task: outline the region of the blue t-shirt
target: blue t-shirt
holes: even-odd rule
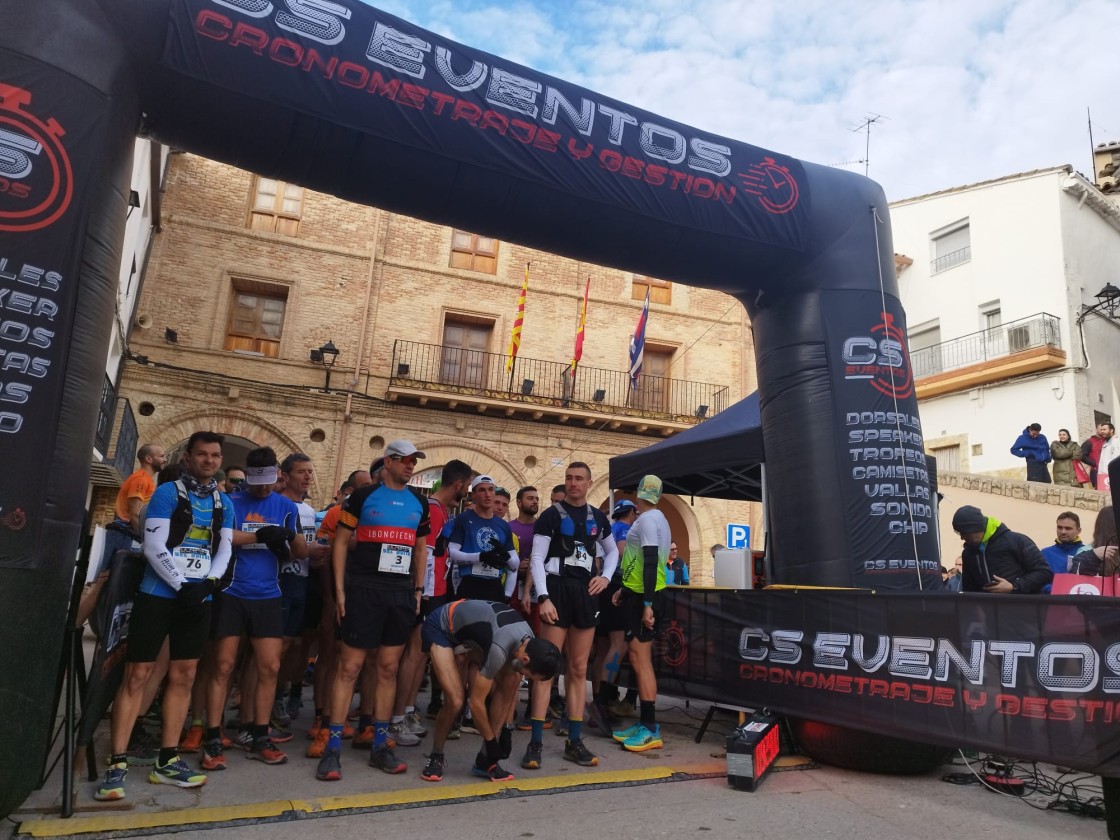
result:
[[[611,527],[612,534],[617,545],[621,547],[625,543],[628,534],[633,524],[620,521],[615,521]]]
[[[454,517],[449,542],[459,544],[463,552],[468,553],[482,552],[497,547],[506,552],[514,551],[512,528],[507,521],[495,515],[490,518],[484,518],[472,510],[468,510]],[[501,577],[502,571],[481,563],[459,566],[460,578],[474,577],[495,579]]]
[[[418,540],[430,534],[429,501],[414,487],[392,489],[383,484],[377,483],[356,490],[346,501],[339,516],[338,525],[356,531],[356,549],[347,561],[347,583],[379,589],[411,589],[413,585],[412,552]],[[341,532],[339,538],[349,537]],[[423,555],[418,562],[426,562]]]
[[[279,558],[263,543],[249,543],[235,548],[231,569],[231,582],[224,592],[246,600],[255,600],[281,597],[278,579],[279,569]],[[251,533],[267,525],[283,526],[297,534],[301,532],[299,511],[295,503],[280,494],[273,492],[262,500],[247,493],[235,497],[235,529]]]
[[[204,496],[188,493],[193,516],[193,528],[189,530],[180,545],[185,548],[192,548],[209,551],[211,547],[211,527],[213,511],[213,496],[210,492]],[[169,520],[178,504],[178,490],[175,482],[166,482],[157,488],[147,506],[145,521],[160,520]],[[145,568],[140,587],[140,592],[164,598],[176,598],[176,592],[158,576],[149,563]],[[223,512],[223,520],[218,529],[234,527],[234,505],[226,494],[220,493]]]

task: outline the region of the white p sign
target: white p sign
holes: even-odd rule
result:
[[[729,548],[749,548],[750,544],[750,526],[743,524],[728,524],[726,531],[726,546]]]

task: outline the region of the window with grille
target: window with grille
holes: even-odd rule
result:
[[[495,239],[459,230],[453,230],[452,237],[450,267],[477,271],[492,274],[496,273],[498,250],[498,241]]]
[[[666,304],[671,304],[672,286],[671,282],[660,280],[639,275],[634,275],[632,282],[632,300],[644,300],[648,288],[651,303]]]
[[[298,233],[298,227],[302,212],[303,188],[295,185],[273,179],[255,176],[253,185],[252,202],[249,217],[249,227],[253,230],[278,233],[293,236]]]
[[[936,274],[970,261],[971,255],[969,223],[968,219],[931,233],[931,274]]]
[[[288,291],[286,287],[257,281],[234,279],[230,305],[229,323],[225,344],[225,350],[262,355],[272,358],[278,357],[280,341],[283,330]]]

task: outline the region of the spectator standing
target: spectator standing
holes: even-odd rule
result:
[[[1056,524],[1056,538],[1054,544],[1043,549],[1041,553],[1055,574],[1069,572],[1072,557],[1085,547],[1081,540],[1081,528],[1079,516],[1074,511],[1066,511],[1059,514]],[[1049,594],[1050,590],[1050,585],[1043,587],[1043,592]]]
[[[1097,485],[1097,477],[1101,451],[1106,442],[1114,438],[1115,428],[1111,422],[1102,422],[1097,425],[1096,434],[1091,436],[1082,444],[1081,457],[1082,462],[1088,465],[1090,473],[1090,484],[1094,489]]]
[[[944,587],[946,591],[953,592],[961,592],[962,578],[963,558],[959,556],[955,560],[953,568],[950,570],[949,577],[944,582]]]
[[[1109,436],[1104,442],[1100,451],[1097,480],[1094,485],[1099,490],[1109,490],[1108,473],[1110,463],[1120,457],[1120,440],[1115,435],[1113,426],[1110,422],[1107,426],[1109,431]]]
[[[667,564],[666,583],[672,585],[688,586],[690,583],[688,565],[679,557],[677,545],[675,541],[670,544],[669,553]]]
[[[1081,456],[1081,446],[1071,438],[1069,431],[1063,428],[1059,430],[1058,439],[1050,444],[1050,453],[1053,460],[1053,484],[1060,485],[1078,487],[1082,484],[1077,478],[1074,467],[1075,462],[1079,461]]]
[[[1025,459],[1027,464],[1027,481],[1042,483],[1051,483],[1051,479],[1047,465],[1051,460],[1050,447],[1046,437],[1041,434],[1041,424],[1033,423],[1026,427],[1010,449],[1011,454]]]
[[[1076,574],[1112,576],[1120,570],[1120,552],[1116,520],[1113,506],[1109,505],[1101,508],[1094,523],[1093,540],[1092,546],[1084,546],[1071,560],[1071,571]]]

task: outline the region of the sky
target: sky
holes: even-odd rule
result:
[[[867,174],[880,183],[891,201],[1034,169],[1067,164],[1084,173],[1091,172],[1089,113],[1094,144],[1120,140],[1120,70],[1115,34],[1120,28],[1120,3],[1115,0],[942,0],[938,3],[913,0],[755,0],[609,0],[376,0],[372,5],[446,37],[700,129],[805,160]],[[876,116],[869,138],[860,126]]]

